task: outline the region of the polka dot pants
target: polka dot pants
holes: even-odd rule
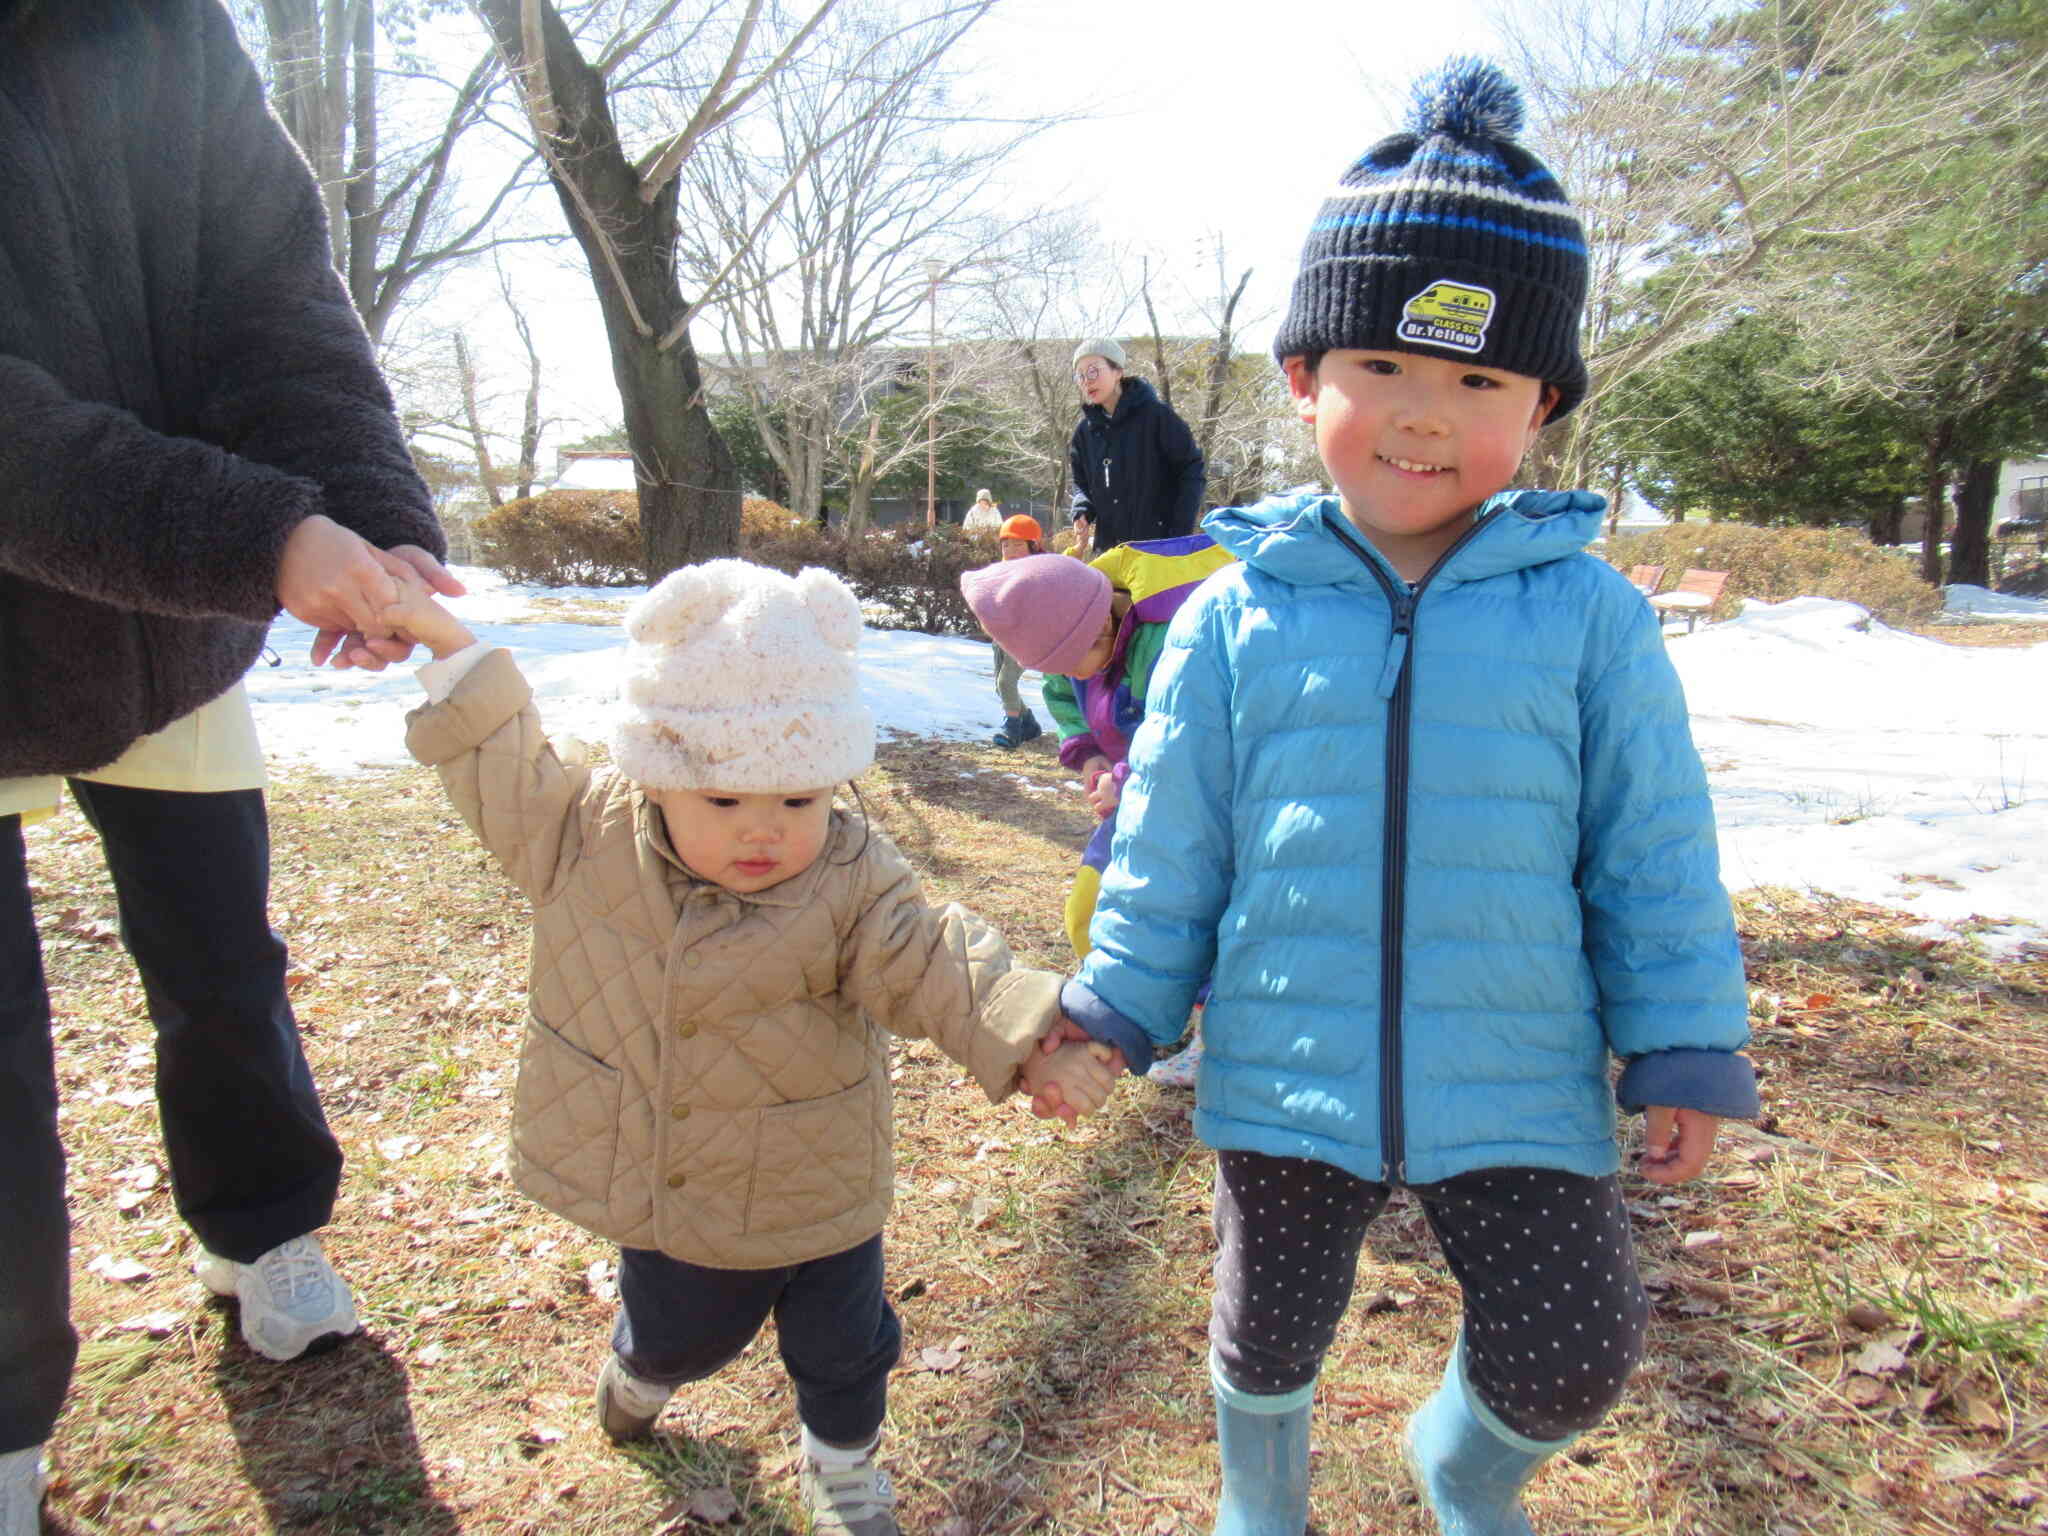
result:
[[[1649,1306],[1636,1272],[1626,1209],[1616,1177],[1594,1178],[1535,1168],[1496,1168],[1412,1188],[1463,1291],[1465,1367],[1478,1397],[1511,1429],[1534,1440],[1556,1440],[1594,1426],[1610,1410],[1642,1355]],[[1391,1192],[1326,1163],[1236,1151],[1218,1154],[1214,1218],[1219,1247],[1210,1336],[1226,1380],[1246,1392],[1268,1396],[1298,1389],[1313,1380],[1351,1297],[1358,1254],[1368,1226]]]

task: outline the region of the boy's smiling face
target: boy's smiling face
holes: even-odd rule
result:
[[[1417,580],[1469,525],[1469,512],[1509,483],[1555,402],[1556,392],[1532,377],[1411,352],[1332,349],[1311,373],[1304,357],[1288,357],[1283,364],[1299,415],[1314,428],[1321,457],[1341,497],[1346,516],[1408,580]]]

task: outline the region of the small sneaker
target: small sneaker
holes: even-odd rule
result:
[[[608,1437],[616,1443],[647,1437],[675,1388],[644,1380],[631,1374],[614,1354],[608,1357],[597,1378],[595,1401],[599,1423]]]
[[[272,1361],[285,1362],[333,1344],[358,1329],[358,1320],[349,1290],[330,1265],[316,1236],[309,1234],[286,1241],[246,1265],[203,1250],[194,1267],[198,1278],[214,1295],[239,1299],[242,1336],[252,1350]]]
[[[800,1485],[810,1515],[812,1536],[900,1536],[900,1528],[894,1516],[895,1498],[887,1473],[878,1465],[875,1449],[852,1466],[825,1468],[809,1455],[801,1456]]]
[[[1194,1086],[1203,1054],[1201,1038],[1198,1033],[1184,1049],[1174,1055],[1155,1062],[1146,1074],[1149,1080],[1169,1087],[1188,1088]]]
[[[42,1467],[43,1445],[35,1445],[0,1455],[0,1536],[38,1536],[41,1524],[39,1512],[47,1480]]]

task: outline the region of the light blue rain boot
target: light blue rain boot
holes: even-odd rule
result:
[[[1222,1484],[1213,1536],[1303,1536],[1308,1518],[1309,1430],[1313,1384],[1282,1395],[1254,1395],[1235,1388],[1224,1379],[1212,1354],[1211,1373],[1216,1405]]]
[[[1542,1463],[1574,1442],[1576,1435],[1553,1441],[1536,1441],[1515,1433],[1477,1399],[1464,1375],[1462,1337],[1453,1352],[1441,1386],[1407,1423],[1406,1448],[1410,1469],[1445,1536],[1535,1536],[1519,1502],[1519,1492]]]

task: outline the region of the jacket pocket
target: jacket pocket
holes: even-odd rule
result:
[[[876,1076],[872,1073],[851,1087],[820,1098],[789,1103],[763,1110],[759,1116],[758,1138],[743,1227],[747,1234],[766,1234],[799,1230],[831,1220],[863,1205],[874,1197],[887,1155],[885,1109],[876,1103]]]
[[[620,1134],[621,1075],[618,1069],[574,1045],[540,1019],[529,1014],[516,1082],[512,1139],[518,1158],[562,1187],[563,1194],[603,1204],[609,1197]]]

